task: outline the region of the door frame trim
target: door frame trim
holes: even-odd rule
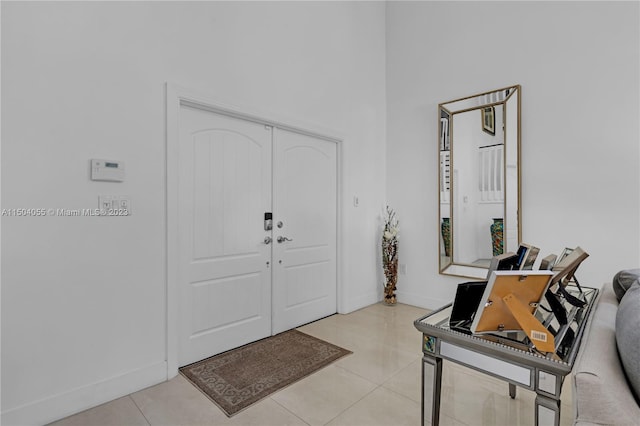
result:
[[[179,113],[181,106],[187,106],[306,135],[336,143],[337,151],[337,197],[336,274],[336,309],[340,313],[345,299],[345,290],[342,284],[343,235],[342,228],[343,222],[343,143],[345,138],[337,132],[287,117],[277,117],[272,113],[224,103],[200,91],[192,90],[167,82],[165,86],[165,162],[165,183],[166,187],[165,200],[165,233],[166,315],[166,359],[168,380],[178,375],[178,341],[179,337],[178,322],[179,315],[178,256],[178,197]]]

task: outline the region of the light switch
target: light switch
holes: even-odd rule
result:
[[[104,216],[127,216],[131,215],[131,204],[129,196],[101,195],[99,198],[99,209],[101,210],[100,214]]]
[[[103,210],[107,210],[111,209],[111,207],[112,197],[108,196],[99,196],[99,209]]]
[[[130,201],[128,197],[124,197],[120,198],[120,206],[119,208],[123,210],[127,210],[129,215],[130,213],[131,215],[130,202]]]

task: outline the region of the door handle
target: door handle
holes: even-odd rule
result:
[[[280,243],[282,243],[286,241],[293,241],[293,239],[286,237],[282,236],[278,236],[277,238],[277,242]]]
[[[263,241],[265,245],[266,243],[267,245],[271,243],[272,242],[272,238],[270,236],[266,236]]]

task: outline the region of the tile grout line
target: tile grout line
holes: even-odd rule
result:
[[[385,387],[384,384],[379,386],[382,388],[384,388],[384,390],[391,392],[407,400],[417,404],[419,405],[422,403],[414,400],[409,397],[394,390],[390,388]]]
[[[421,404],[415,401],[408,397],[399,393],[383,386],[388,382],[392,377],[400,371],[405,370],[402,368],[397,371],[390,377],[381,384],[376,383],[365,377],[346,368],[336,365],[336,367],[355,375],[375,385],[373,389],[365,394],[359,399],[355,401],[324,424],[325,426],[353,407],[367,397],[373,393],[381,388],[387,391],[393,392],[394,394],[399,395],[405,399],[417,404]]]
[[[335,366],[345,371],[371,383],[376,386],[377,386],[381,385],[364,376],[347,368],[336,364]]]
[[[371,391],[367,393],[340,412],[335,416],[325,423],[325,426],[349,410],[373,393],[382,388],[386,391],[389,391],[397,395],[410,402],[420,405],[421,404],[410,398],[384,386],[393,377],[416,361],[413,361],[407,365],[399,369],[394,372],[383,382],[379,384],[349,369],[339,365],[336,365],[336,367],[355,375],[375,385],[375,386]],[[348,332],[355,332],[354,330],[350,330],[349,327],[342,327],[340,323],[336,323],[337,326]],[[383,345],[391,347],[399,351],[399,349],[390,345],[383,343]],[[372,313],[372,315],[377,315]],[[380,317],[385,317],[381,315]]]
[[[275,399],[273,398],[277,393],[272,396],[268,397],[268,398],[291,414],[295,417],[297,418],[305,424],[309,426],[312,426],[300,417],[295,413],[289,409],[285,406],[281,404]]]
[[[369,395],[377,390],[381,385],[376,385],[376,387],[371,390],[371,391],[367,393],[340,412],[335,416],[328,420],[323,426],[327,425],[353,407],[360,402]],[[345,370],[348,371],[350,370]]]
[[[149,426],[151,426],[151,422],[150,421],[144,413],[140,407],[132,396],[134,394],[130,394],[126,396],[128,396],[139,411]]]

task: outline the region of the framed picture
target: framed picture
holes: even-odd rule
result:
[[[543,352],[553,352],[555,348],[554,337],[539,320],[535,317],[535,313],[545,293],[550,286],[554,274],[550,271],[513,271],[494,271],[487,283],[470,328],[471,333],[485,333],[522,330],[526,333],[534,347]]]
[[[492,135],[495,135],[495,107],[490,107],[482,108],[481,112],[482,124],[482,130]]]
[[[450,149],[449,118],[449,114],[441,110],[440,119],[440,151],[449,151]]]
[[[555,264],[556,265],[557,265],[570,254],[572,253],[574,249],[570,248],[565,248],[558,258]]]

